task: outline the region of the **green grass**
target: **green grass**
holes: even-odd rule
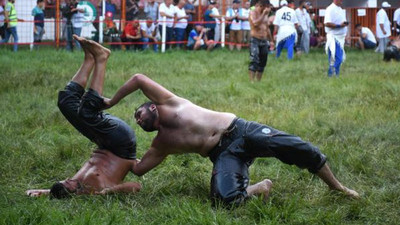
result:
[[[347,62],[343,65],[341,77],[328,79],[326,75],[327,57],[321,50],[315,50],[309,55],[288,62],[284,56],[279,60],[271,56],[262,83],[250,84],[247,76],[248,54],[246,50],[239,53],[220,50],[210,52],[169,52],[165,54],[122,52],[113,52],[108,64],[105,95],[109,97],[134,73],[144,73],[174,92],[202,106],[215,110],[232,112],[241,117],[267,124],[281,130],[298,135],[320,147],[327,156],[332,169],[344,184],[360,192],[363,197],[359,200],[351,200],[340,194],[330,192],[320,180],[306,171],[284,164],[273,158],[258,159],[250,169],[251,183],[267,178],[272,179],[274,185],[270,199],[265,205],[260,198],[252,198],[244,205],[232,210],[211,207],[208,197],[212,163],[207,159],[194,154],[171,156],[157,168],[140,178],[130,173],[125,180],[141,181],[144,189],[136,195],[92,196],[81,196],[65,200],[51,200],[47,198],[30,198],[24,195],[26,189],[49,187],[56,181],[72,176],[89,157],[95,146],[76,131],[63,117],[56,107],[57,91],[62,89],[78,68],[83,58],[83,52],[70,53],[43,48],[34,52],[23,50],[15,54],[0,48],[0,141],[0,224],[386,224],[397,224],[400,220],[400,106],[400,63],[382,63],[382,56],[371,52],[348,51]],[[136,92],[109,111],[127,121],[137,132],[139,158],[144,154],[154,135],[143,132],[132,120],[132,111],[146,99],[141,92]]]

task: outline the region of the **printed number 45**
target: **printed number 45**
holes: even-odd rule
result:
[[[290,12],[287,12],[283,13],[283,14],[281,19],[284,20],[290,21],[291,19],[291,13]]]

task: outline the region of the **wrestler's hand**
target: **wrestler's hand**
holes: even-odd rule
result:
[[[269,15],[269,14],[271,10],[271,8],[270,7],[266,7],[263,11],[262,13],[265,15]]]
[[[113,106],[111,102],[111,99],[103,97],[103,101],[105,106],[104,109],[107,109],[112,107]]]

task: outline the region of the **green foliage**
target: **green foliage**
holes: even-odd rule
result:
[[[288,62],[284,57],[277,59],[271,55],[262,83],[249,83],[247,74],[248,52],[217,50],[210,53],[201,52],[170,51],[164,54],[123,52],[113,52],[109,60],[104,95],[110,97],[134,73],[144,73],[177,94],[207,108],[234,113],[249,120],[254,120],[297,135],[317,145],[327,156],[333,171],[344,184],[362,193],[362,200],[351,200],[340,194],[330,192],[320,180],[306,171],[284,164],[273,158],[258,159],[250,169],[252,183],[268,177],[275,183],[269,200],[265,203],[259,198],[251,198],[246,204],[235,209],[212,208],[208,196],[212,165],[209,160],[193,154],[187,155],[171,156],[157,168],[140,178],[130,174],[125,180],[139,180],[143,185],[143,190],[135,195],[91,196],[80,196],[65,200],[51,200],[47,198],[29,198],[23,194],[26,189],[47,188],[57,181],[72,176],[89,157],[94,145],[76,131],[63,117],[56,107],[57,94],[75,73],[84,57],[82,52],[71,53],[43,48],[38,51],[29,52],[23,50],[15,54],[4,49],[0,50],[0,129],[0,224],[397,224],[400,219],[400,152],[400,63],[383,63],[381,55],[370,52],[349,51],[340,78],[327,78],[327,56],[319,49]],[[136,131],[138,142],[138,155],[142,157],[155,134],[144,133],[132,120],[133,109],[147,99],[138,91],[108,111],[128,122]]]

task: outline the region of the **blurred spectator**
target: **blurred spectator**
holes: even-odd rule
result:
[[[230,50],[233,50],[235,45],[236,45],[237,50],[241,50],[241,46],[243,38],[243,36],[241,28],[241,23],[243,18],[242,14],[242,10],[239,6],[241,2],[239,1],[241,0],[234,0],[232,6],[232,8],[229,8],[226,13],[226,19],[231,22],[230,27],[229,37],[231,42],[229,46]]]
[[[157,52],[158,50],[158,45],[157,43],[158,41],[156,37],[157,33],[156,25],[153,21],[151,17],[148,17],[146,21],[146,22],[141,23],[142,42],[146,43],[150,43],[152,45],[154,52]],[[143,48],[144,50],[148,48],[149,48],[149,44],[143,44]]]
[[[79,0],[76,0],[76,13],[72,15],[73,34],[75,34],[79,36],[81,36],[82,27],[85,25],[84,15],[85,11],[85,7],[82,5],[78,4]],[[76,48],[79,50],[81,49],[80,43],[76,40],[75,41],[74,39]]]
[[[179,1],[176,7],[175,8],[175,17],[176,21],[174,30],[176,37],[176,41],[179,42],[183,42],[184,40],[185,33],[187,26],[187,20],[188,16],[187,16],[184,8],[185,2],[185,0],[179,0]],[[177,43],[177,47],[180,48],[183,46],[183,43]]]
[[[139,13],[139,9],[138,0],[127,0],[126,3],[126,18],[128,21],[132,20],[137,19]]]
[[[159,29],[161,36],[162,34],[162,22],[164,15],[166,18],[166,37],[165,39],[167,43],[171,41],[172,41],[173,35],[174,16],[175,12],[175,7],[172,3],[172,0],[164,0],[164,2],[160,4],[159,9],[158,19],[159,21]],[[170,48],[170,44],[166,44],[166,48]]]
[[[295,11],[291,8],[288,7],[288,3],[286,0],[282,0],[280,3],[282,7],[277,11],[273,24],[275,25],[274,34],[278,33],[277,34],[277,41],[276,39],[277,46],[277,50],[276,57],[279,58],[282,50],[285,47],[288,51],[287,56],[288,60],[293,59],[294,48],[295,42],[296,44],[297,35],[295,26],[297,26],[298,22]]]
[[[189,36],[189,34],[193,28],[194,27],[192,23],[191,22],[193,21],[193,17],[195,14],[196,13],[195,8],[193,4],[194,2],[194,0],[187,0],[185,5],[184,7],[185,11],[188,16],[188,25],[186,31],[186,36]]]
[[[384,61],[386,61],[388,62],[392,60],[393,59],[397,61],[400,61],[400,39],[399,37],[397,38],[391,42],[389,46],[385,49],[384,54]]]
[[[332,4],[327,7],[325,12],[325,16],[324,20],[325,30],[327,34],[326,51],[328,55],[329,64],[328,73],[329,78],[334,74],[339,77],[340,72],[340,68],[342,63],[345,59],[345,52],[344,47],[345,39],[347,32],[348,28],[347,27],[349,23],[347,21],[345,11],[341,8],[343,0],[333,0]]]
[[[311,20],[310,16],[308,12],[309,4],[304,0],[300,0],[299,3],[299,7],[295,10],[298,22],[299,23],[297,31],[298,31],[298,45],[297,49],[300,54],[302,52],[309,53],[310,41]]]
[[[250,11],[250,1],[247,1],[245,4],[243,9],[242,10],[242,25],[243,39],[243,43],[248,44],[250,43],[250,25],[249,21]]]
[[[128,22],[121,36],[121,40],[122,42],[126,42],[128,44],[124,44],[126,49],[129,50],[130,50],[130,46],[131,48],[132,44],[135,50],[140,49],[140,45],[136,43],[140,42],[141,38],[141,29],[138,21],[137,20],[133,20],[133,21]]]
[[[5,35],[5,29],[6,29],[4,21],[5,19],[4,13],[5,15],[3,4],[2,6],[2,1],[0,4],[0,35],[1,39],[4,39]]]
[[[386,1],[382,3],[381,8],[378,12],[376,18],[376,35],[379,40],[379,44],[377,50],[376,48],[376,52],[383,53],[385,50],[389,42],[391,34],[391,27],[387,12],[384,10],[391,7],[391,5],[387,2]]]
[[[213,48],[214,44],[215,43],[211,40],[209,40],[207,39],[206,30],[201,24],[196,24],[194,29],[190,32],[188,40],[187,47],[190,50],[194,50],[205,49],[210,50]]]
[[[10,0],[6,3],[5,8],[4,14],[5,16],[5,20],[4,20],[7,25],[4,26],[6,26],[5,33],[5,37],[1,42],[1,44],[7,43],[11,35],[12,35],[14,40],[13,50],[15,53],[18,49],[18,42],[17,25],[18,21],[17,14],[14,3],[15,3],[15,0]]]
[[[73,51],[73,40],[72,36],[74,32],[72,20],[73,20],[73,16],[78,13],[78,1],[76,0],[65,0],[65,4],[66,3],[62,9],[63,18],[64,16],[66,19],[66,38],[67,42],[66,49],[68,51]],[[77,46],[81,47],[77,41],[74,43],[78,43]],[[82,9],[81,12],[83,12]]]
[[[393,25],[395,32],[396,30],[397,36],[400,36],[400,8],[399,8],[394,12],[393,21]]]
[[[377,43],[374,35],[370,29],[366,27],[362,27],[360,23],[355,26],[355,30],[358,37],[359,35],[358,41],[358,45],[362,50],[367,49],[372,49],[376,47]]]
[[[217,1],[211,0],[209,3],[207,10],[205,11],[204,18],[204,23],[205,21],[204,27],[205,27],[207,31],[206,35],[207,35],[208,40],[214,40],[216,23],[216,19],[213,14],[213,8],[215,8],[216,2]]]
[[[221,36],[221,23],[220,19],[225,16],[220,15],[218,8],[219,8],[219,4],[214,0],[216,3],[214,8],[212,8],[212,14],[211,12],[210,16],[214,17],[216,22],[216,26],[214,30],[215,34],[214,35],[214,44],[217,45],[220,40]]]
[[[33,8],[32,12],[32,16],[34,16],[34,43],[40,43],[45,32],[44,27],[44,21],[45,15],[43,10],[45,9],[45,4],[44,0],[37,0],[37,5]]]
[[[157,1],[156,3],[155,0],[149,0],[145,3],[144,12],[146,14],[146,18],[151,18],[151,20],[155,21],[157,20],[158,10],[159,5]]]
[[[106,0],[105,5],[105,14],[111,15],[112,16],[111,19],[114,19],[114,17],[117,13],[117,6],[116,4],[111,1],[113,0]],[[103,2],[102,0],[101,2]]]
[[[115,50],[116,49],[120,49],[120,44],[119,44],[121,41],[118,28],[116,26],[112,18],[112,14],[111,12],[107,12],[105,17],[103,33],[105,43],[106,42],[111,42],[110,47],[111,45],[111,49]]]

